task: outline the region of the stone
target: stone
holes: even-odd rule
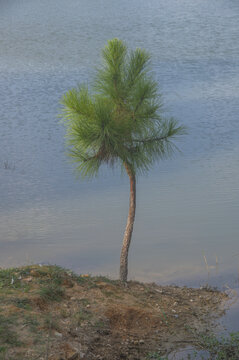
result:
[[[54,335],[58,337],[58,338],[62,338],[64,336],[62,334],[56,331],[55,330]]]

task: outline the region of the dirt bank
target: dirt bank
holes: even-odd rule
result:
[[[133,359],[146,359],[149,353],[156,352],[163,354],[183,345],[193,344],[195,340],[194,335],[195,330],[204,331],[212,325],[214,319],[223,313],[223,305],[227,298],[227,294],[204,288],[199,289],[171,286],[159,286],[155,284],[144,284],[133,281],[124,286],[121,282],[102,277],[91,277],[87,275],[78,276],[70,272],[55,266],[43,266],[35,265],[21,268],[0,270],[0,359],[32,359],[66,360],[83,359],[87,360],[100,359],[104,360]]]

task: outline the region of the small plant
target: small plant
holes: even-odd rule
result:
[[[104,289],[101,289],[102,294],[106,297],[115,297],[115,293],[112,291]]]
[[[44,327],[47,329],[51,330],[53,329],[58,331],[60,330],[60,326],[58,321],[55,317],[54,319],[50,314],[47,314],[44,319]]]
[[[113,280],[107,277],[101,275],[99,276],[94,277],[94,280],[97,282],[103,282],[108,283],[113,285],[118,284],[119,284],[119,281],[117,280]]]
[[[26,315],[24,318],[24,325],[28,326],[32,333],[33,332],[35,333],[40,331],[39,330],[38,328],[40,324],[39,323],[37,319],[37,317],[29,315]]]
[[[79,300],[80,302],[83,306],[87,306],[90,302],[90,300],[86,298],[81,299]]]
[[[31,301],[27,298],[16,298],[12,300],[13,304],[19,308],[25,309],[26,310],[30,310],[32,309],[31,305]]]
[[[0,346],[0,360],[6,360],[7,358],[7,347],[3,346]]]
[[[69,317],[69,310],[63,309],[61,309],[60,312],[61,317],[65,319]]]
[[[58,285],[54,284],[55,283],[51,283],[48,285],[40,287],[39,292],[40,297],[47,301],[61,301],[64,296],[64,289]]]
[[[51,265],[48,269],[48,273],[51,279],[52,283],[54,283],[56,285],[61,285],[66,277],[66,271],[62,268],[56,265],[52,266]]]
[[[10,319],[3,317],[1,314],[0,317],[0,345],[3,350],[5,347],[5,345],[13,345],[17,346],[21,344],[20,343],[18,340],[17,334],[10,328],[10,323],[12,322],[8,320]]]
[[[13,268],[9,268],[11,269],[1,269],[0,272],[0,288],[7,288],[5,287],[12,288],[16,288],[21,286],[20,277],[19,273],[18,275],[18,270]]]
[[[98,320],[94,323],[94,327],[98,329],[100,329],[104,328],[106,324],[105,323],[103,320]]]
[[[92,314],[89,312],[85,310],[82,310],[78,311],[78,312],[74,314],[74,321],[75,321],[77,325],[81,325],[82,323],[82,322],[86,321],[90,321],[91,317],[92,319]]]
[[[65,270],[58,266],[54,265],[52,266],[45,266],[34,268],[31,273],[33,273],[35,277],[39,278],[38,282],[41,284],[44,284],[50,280],[50,282],[56,285],[61,285],[66,277],[67,275],[66,270]]]
[[[206,335],[202,334],[199,339],[200,347],[201,347],[208,352],[211,360],[238,360],[239,358],[239,332],[235,332],[235,333],[228,334],[230,335],[224,337],[222,336],[218,338],[213,334],[211,335]],[[209,357],[205,357],[206,360]]]
[[[227,336],[222,336],[218,337],[214,334],[196,333],[193,334],[192,329],[189,329],[194,336],[196,338],[194,342],[196,349],[192,349],[192,353],[187,354],[187,359],[190,360],[200,359],[201,360],[239,360],[239,332],[232,333]],[[181,360],[183,360],[186,358],[176,357]],[[149,356],[146,360],[151,359]],[[165,359],[163,358],[159,358],[160,360]],[[158,359],[157,357],[152,359]]]
[[[83,285],[84,285],[89,282],[90,277],[87,276],[87,277],[80,275],[79,276],[75,275],[74,274],[74,279],[76,280],[78,284]]]

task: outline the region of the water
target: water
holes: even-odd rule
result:
[[[127,177],[122,177],[117,169],[113,173],[106,168],[102,169],[100,177],[88,183],[77,180],[73,174],[73,167],[67,161],[64,146],[64,129],[57,116],[60,111],[59,100],[64,92],[78,83],[87,82],[90,86],[96,67],[100,64],[99,54],[108,39],[115,37],[125,40],[131,48],[142,47],[151,52],[153,69],[164,98],[166,115],[173,116],[188,127],[188,135],[178,143],[181,152],[172,159],[157,164],[148,175],[139,177],[136,220],[130,256],[130,278],[151,281],[192,285],[206,284],[238,287],[239,248],[238,243],[239,185],[239,141],[239,41],[239,2],[234,0],[136,0],[127,1],[103,0],[44,0],[37,2],[26,0],[0,0],[0,192],[1,196],[0,215],[0,267],[40,262],[56,263],[82,273],[99,273],[117,276],[120,250],[128,209],[129,186]]]

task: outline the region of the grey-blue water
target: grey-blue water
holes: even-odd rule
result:
[[[188,134],[178,143],[181,153],[175,154],[174,158],[157,164],[148,175],[139,177],[136,220],[130,256],[130,279],[193,285],[204,284],[236,286],[238,281],[239,257],[239,43],[239,2],[235,0],[63,0],[0,0],[0,230],[0,267],[40,262],[56,263],[83,273],[99,273],[117,276],[120,250],[128,209],[129,186],[127,177],[122,177],[117,169],[113,172],[103,167],[100,177],[90,182],[79,181],[74,177],[72,165],[67,162],[64,146],[64,129],[57,116],[60,111],[59,100],[65,91],[81,82],[91,83],[95,69],[100,63],[100,51],[108,39],[115,37],[125,40],[131,48],[142,47],[152,53],[152,66],[164,99],[166,116],[173,116],[188,128]]]

